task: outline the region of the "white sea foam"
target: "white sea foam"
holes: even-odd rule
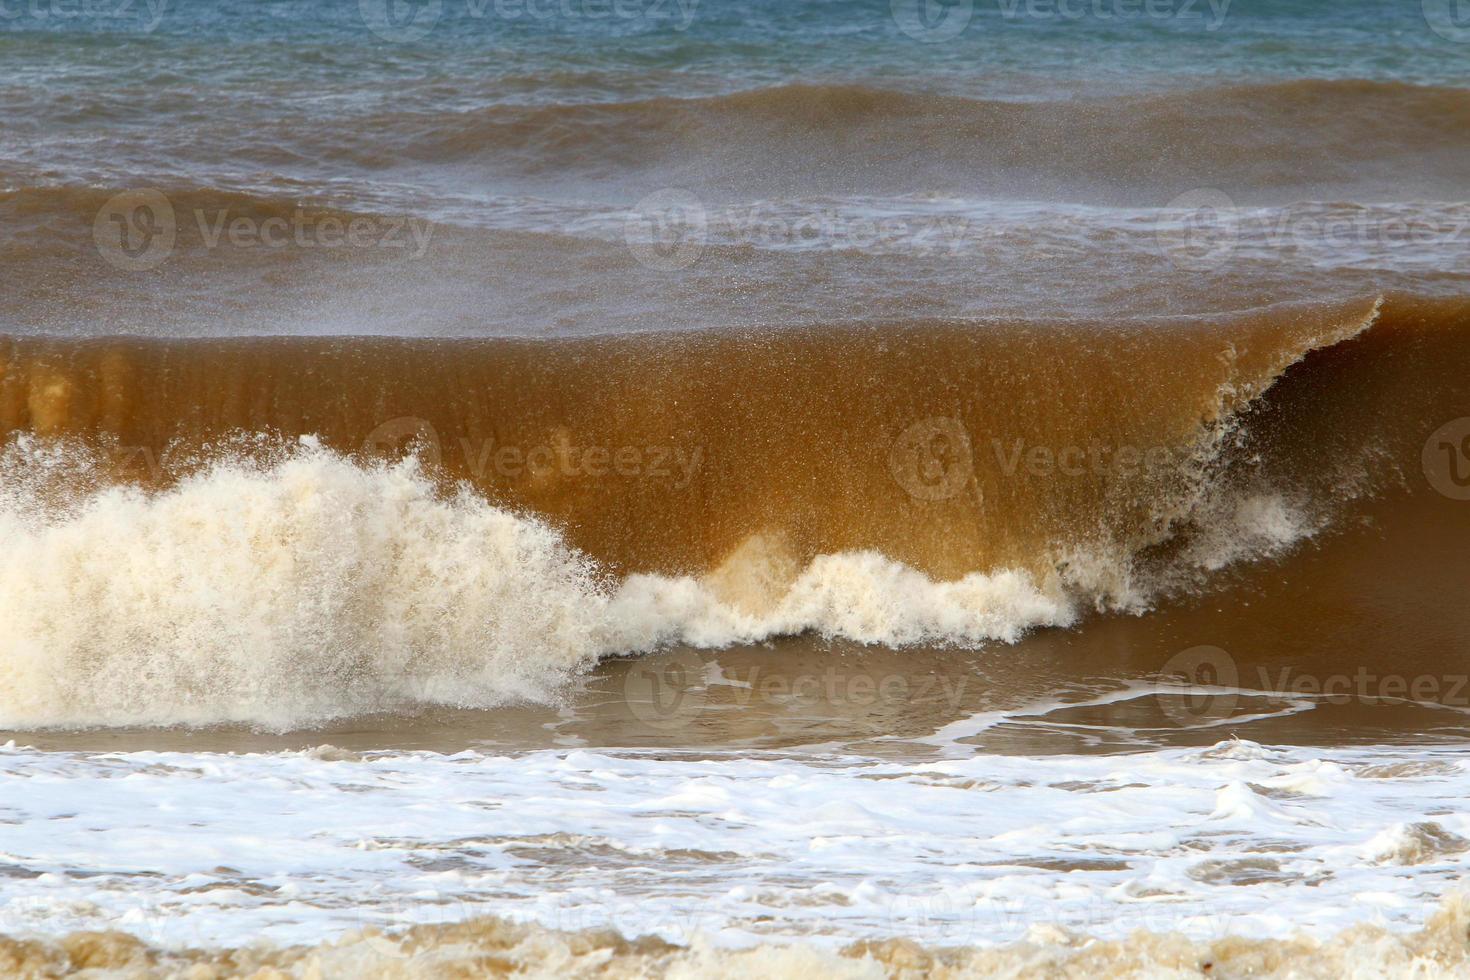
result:
[[[1228,935],[1325,937],[1358,923],[1415,929],[1470,867],[1470,818],[1459,804],[1470,790],[1470,767],[1464,747],[1291,748],[1237,743],[1124,755],[970,756],[920,764],[831,754],[717,753],[678,758],[659,751],[541,751],[522,754],[310,751],[248,755],[178,752],[80,753],[0,749],[0,783],[17,790],[5,796],[0,883],[0,934],[54,936],[73,930],[114,926],[165,947],[234,945],[262,939],[313,945],[345,932],[496,915],[565,930],[603,928],[686,943],[699,934],[724,947],[798,938],[830,946],[856,938],[899,936],[936,946],[989,946],[1023,940],[1038,927],[1117,939],[1141,929],[1208,940]]]
[[[466,490],[446,498],[411,460],[395,466],[364,466],[310,445],[270,465],[220,464],[159,493],[113,486],[62,507],[36,491],[37,480],[11,478],[0,486],[0,728],[244,722],[282,730],[340,717],[428,704],[487,708],[513,700],[553,699],[564,682],[608,654],[644,651],[668,642],[714,647],[810,630],[875,643],[1012,641],[1030,627],[1071,622],[1072,604],[1059,585],[1041,588],[1021,573],[976,574],[943,583],[870,552],[816,558],[767,608],[754,612],[696,579],[638,575],[612,582],[547,524],[498,507]]]
[[[309,452],[266,470],[222,465],[163,494],[118,488],[103,491],[59,518],[9,494],[0,508],[0,686],[0,725],[252,722],[277,727],[415,702],[494,704],[509,698],[539,696],[596,654],[601,598],[593,568],[547,527],[464,496],[440,499],[413,467],[366,470],[324,453]]]
[[[767,546],[755,539],[729,562],[757,569],[721,568],[704,579],[641,574],[615,580],[535,516],[510,512],[466,488],[448,496],[409,461],[366,466],[321,448],[310,440],[263,463],[228,457],[165,491],[85,485],[95,466],[41,441],[21,439],[0,460],[0,728],[241,723],[282,730],[358,715],[434,705],[487,708],[515,701],[552,701],[568,681],[605,657],[675,644],[712,648],[808,632],[887,646],[1013,642],[1030,628],[1071,625],[1088,605],[1141,612],[1156,591],[1238,560],[1286,548],[1321,525],[1279,495],[1203,496],[1180,568],[1137,572],[1117,547],[1068,551],[1060,571],[1039,580],[1024,571],[993,570],[942,582],[872,551],[822,555],[786,576],[762,575]]]

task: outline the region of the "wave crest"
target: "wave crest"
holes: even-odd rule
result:
[[[0,346],[0,647],[0,727],[246,723],[282,730],[367,713],[551,699],[601,657],[681,644],[710,648],[805,632],[888,645],[1012,643],[1030,628],[1073,624],[1087,608],[1144,610],[1160,596],[1205,586],[1228,565],[1280,553],[1329,524],[1350,500],[1417,466],[1427,437],[1462,409],[1464,305],[1390,299],[1329,309],[1276,308],[1239,321],[1039,328],[941,324],[759,336],[623,337],[585,343],[384,341],[271,338],[210,342],[16,340]],[[1090,444],[1168,449],[1161,469],[1086,464]],[[149,449],[159,469],[119,470],[118,444]],[[541,462],[503,468],[506,450],[537,446]],[[375,455],[382,441],[415,454],[394,463]],[[385,432],[380,412],[414,420]]]

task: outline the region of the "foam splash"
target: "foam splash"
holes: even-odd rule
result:
[[[0,609],[0,727],[247,724],[282,730],[349,716],[433,705],[488,708],[514,701],[547,701],[601,657],[677,643],[714,647],[809,631],[871,643],[1015,641],[1027,628],[1073,622],[1073,603],[1059,582],[1037,583],[1024,573],[1004,571],[939,582],[873,552],[823,555],[812,562],[772,601],[756,601],[714,581],[646,574],[614,581],[545,522],[495,506],[466,488],[446,496],[411,459],[396,465],[363,465],[307,442],[299,450],[271,463],[220,462],[164,491],[108,486],[60,507],[25,480],[0,481]]]
[[[1176,934],[1138,933],[1128,939],[1101,941],[1056,928],[1034,928],[1025,941],[994,949],[935,950],[901,939],[859,942],[837,951],[797,943],[730,950],[700,940],[681,947],[651,938],[627,939],[610,930],[562,933],[491,917],[455,925],[417,927],[398,937],[369,932],[312,947],[277,948],[260,944],[235,950],[158,952],[126,933],[77,932],[54,941],[0,939],[0,967],[23,976],[63,976],[79,969],[101,978],[230,975],[297,977],[448,978],[483,972],[488,962],[519,977],[722,977],[755,975],[774,978],[822,976],[868,980],[920,976],[945,978],[1110,976],[1122,978],[1240,976],[1335,980],[1343,976],[1437,978],[1463,977],[1470,966],[1470,899],[1456,895],[1445,900],[1421,931],[1401,936],[1377,926],[1358,926],[1333,937],[1298,936],[1284,941],[1232,937],[1199,943]]]
[[[549,939],[594,931],[675,953],[704,937],[724,952],[771,943],[808,945],[828,954],[855,940],[1006,957],[1038,930],[1057,954],[1104,943],[1126,952],[1138,932],[1170,937],[1168,948],[1223,956],[1233,942],[1259,952],[1329,950],[1343,930],[1368,927],[1388,945],[1411,942],[1435,903],[1454,893],[1465,862],[1470,815],[1444,811],[1470,787],[1470,759],[1463,746],[1292,747],[1232,740],[1212,746],[1145,750],[1139,753],[1010,755],[962,750],[951,756],[712,750],[348,751],[327,746],[288,752],[47,751],[0,743],[0,778],[26,789],[6,797],[5,901],[0,903],[0,934],[47,944],[94,930],[125,930],[157,953],[217,957],[266,945],[303,969],[338,944],[430,965],[457,945],[514,920]],[[1050,712],[1045,700],[1002,712],[1016,722]],[[321,976],[359,976],[361,970],[323,965]]]
[[[595,611],[602,597],[593,568],[545,525],[486,505],[472,496],[438,497],[413,467],[366,470],[327,454],[309,451],[270,469],[221,465],[162,494],[115,487],[98,493],[67,515],[53,521],[10,493],[0,508],[0,591],[6,613],[0,625],[0,675],[6,691],[0,721],[7,726],[248,723],[279,727],[413,703],[494,704],[517,697],[543,696],[559,679],[586,664],[597,648]]]

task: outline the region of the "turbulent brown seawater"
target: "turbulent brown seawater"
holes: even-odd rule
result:
[[[896,3],[699,9],[692,24],[510,22],[442,4],[426,36],[405,41],[366,4],[293,10],[199,4],[136,34],[92,19],[6,15],[0,205],[0,934],[0,973],[22,976],[1224,976],[1465,975],[1468,825],[1458,814],[1469,729],[1470,267],[1465,266],[1470,116],[1461,49],[1432,9],[1246,9],[1219,25],[1050,23],[981,8],[958,40],[925,45]]]

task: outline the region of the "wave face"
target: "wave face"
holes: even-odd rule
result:
[[[278,728],[431,703],[473,707],[546,697],[601,657],[675,643],[716,646],[808,631],[880,644],[1011,642],[1031,627],[1068,624],[1089,607],[1141,609],[1162,593],[1200,586],[1233,561],[1279,553],[1342,516],[1347,499],[1386,489],[1417,465],[1427,435],[1463,411],[1466,305],[1389,297],[1330,307],[1277,308],[1215,322],[941,324],[566,342],[265,338],[233,341],[11,340],[0,346],[0,431],[8,435],[3,461],[0,670],[9,691],[2,726],[243,722]]]

